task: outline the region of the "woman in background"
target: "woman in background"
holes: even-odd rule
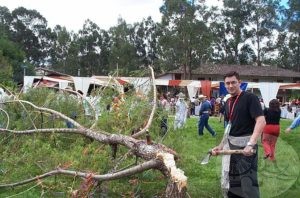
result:
[[[269,108],[264,109],[264,113],[266,121],[266,125],[263,131],[262,136],[262,143],[264,150],[265,159],[269,158],[271,161],[275,161],[275,148],[278,136],[279,136],[280,130],[280,123],[279,125],[281,112],[280,105],[279,101],[276,99],[274,99],[269,102]]]

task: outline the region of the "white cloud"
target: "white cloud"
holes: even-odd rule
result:
[[[77,31],[81,28],[85,20],[89,19],[97,24],[102,29],[107,29],[117,24],[117,20],[120,16],[128,23],[132,24],[150,16],[152,17],[154,21],[160,22],[161,15],[158,8],[163,4],[163,0],[75,0],[71,1],[65,0],[0,0],[0,5],[8,7],[11,11],[16,8],[22,6],[28,9],[34,9],[47,19],[49,27],[53,27],[58,24],[64,26],[69,30]]]

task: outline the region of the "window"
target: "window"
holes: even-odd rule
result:
[[[175,80],[181,80],[181,74],[175,74]]]

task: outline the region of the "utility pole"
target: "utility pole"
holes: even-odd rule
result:
[[[117,62],[116,67],[117,71],[116,74],[118,78],[118,67],[119,57],[117,57]]]
[[[23,63],[21,66],[23,69],[23,73],[24,79],[26,75],[26,71],[27,65]]]
[[[80,67],[78,70],[77,76],[80,77]]]

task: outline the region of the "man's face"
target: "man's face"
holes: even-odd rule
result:
[[[224,81],[225,85],[226,88],[229,94],[234,95],[235,95],[239,94],[240,90],[240,80],[239,80],[234,76],[230,77],[226,77]]]

